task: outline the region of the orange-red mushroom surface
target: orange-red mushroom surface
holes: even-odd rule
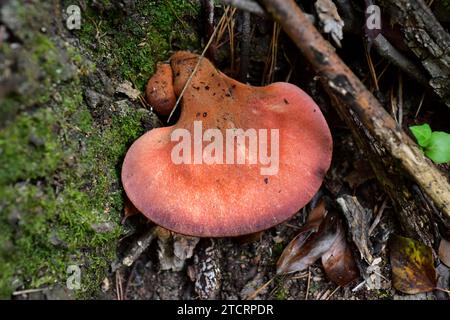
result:
[[[207,59],[203,58],[194,75],[186,88],[181,101],[181,115],[176,125],[151,130],[135,141],[126,154],[122,170],[122,181],[127,195],[134,205],[152,221],[163,227],[182,234],[205,237],[237,236],[265,230],[286,220],[307,204],[319,188],[330,165],[332,150],[332,138],[327,124],[319,108],[307,94],[297,87],[288,83],[276,83],[263,87],[253,87],[233,80],[216,69]],[[270,164],[259,153],[265,148],[258,144],[258,150],[252,149],[250,138],[242,140],[246,143],[233,148],[235,160],[239,154],[244,155],[245,163],[207,162],[197,158],[197,164],[174,162],[173,153],[180,145],[181,140],[172,135],[178,129],[186,129],[193,138],[190,154],[179,153],[191,159],[195,159],[194,150],[207,150],[216,139],[202,137],[200,141],[194,137],[199,125],[205,134],[209,128],[223,134],[223,160],[228,154],[226,139],[229,129],[242,129],[241,133],[257,132],[258,143],[266,138],[268,155],[274,155],[278,149],[278,165]],[[171,74],[167,81],[173,80],[174,93],[178,97],[198,62],[199,55],[181,51],[174,54],[170,61]],[[161,71],[153,75],[161,82]],[[270,134],[278,131],[278,139]],[[172,88],[165,88],[163,95]],[[217,150],[210,155],[218,156]],[[166,73],[169,65],[163,68]]]
[[[146,98],[149,104],[155,108],[155,111],[164,116],[168,116],[176,102],[176,97],[173,88],[173,77],[172,70],[169,64],[157,63],[157,69],[155,75],[151,78],[149,80],[146,87]]]

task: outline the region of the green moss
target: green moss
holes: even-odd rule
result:
[[[53,43],[47,36],[39,34],[35,36],[32,47],[34,48],[33,57],[36,63],[38,63],[46,74],[47,75],[46,80],[48,85],[50,81],[58,79],[62,67],[58,56],[58,52],[55,47]]]
[[[110,9],[99,15],[98,11],[90,8],[86,11],[87,16],[80,32],[80,38],[83,44],[90,47],[94,42],[96,46],[92,53],[98,60],[103,62],[109,70],[119,70],[122,77],[134,83],[137,88],[142,89],[149,76],[153,73],[156,62],[166,60],[170,55],[171,50],[183,49],[185,50],[198,48],[198,39],[194,31],[188,27],[188,21],[197,19],[199,7],[188,0],[166,0],[164,1],[136,1],[133,11],[140,14],[125,14],[117,9]]]
[[[117,77],[133,81],[141,89],[157,61],[167,59],[175,41],[185,49],[198,40],[185,29],[186,20],[196,16],[198,9],[187,0],[171,1],[136,1],[135,13],[125,15],[120,12],[103,12],[99,17],[91,6],[83,17],[83,29],[77,33],[83,45],[93,48],[94,43],[99,47],[91,52],[94,62],[87,61],[80,50],[62,42],[55,42],[53,38],[38,32],[36,12],[49,12],[49,4],[34,2],[31,8],[22,8],[17,1],[13,1],[16,12],[28,12],[22,15],[24,48],[21,54],[26,64],[20,70],[31,90],[12,94],[2,101],[2,111],[7,110],[7,120],[0,120],[0,297],[8,297],[13,290],[65,284],[67,267],[73,264],[80,265],[82,272],[82,287],[77,297],[92,297],[97,292],[110,264],[116,257],[116,242],[123,232],[120,222],[123,209],[123,193],[120,183],[120,168],[126,151],[133,141],[143,133],[142,119],[146,114],[130,104],[116,108],[120,111],[105,110],[102,114],[107,120],[99,119],[85,103],[83,90],[97,69],[105,69]],[[0,48],[2,54],[13,59],[15,54],[4,43]],[[69,66],[75,66],[77,72],[67,72]],[[96,83],[93,89],[102,92],[101,85]],[[113,8],[108,1],[98,1]],[[108,226],[100,231],[98,225]]]
[[[53,126],[55,122],[55,116],[50,108],[43,108],[31,115],[24,115],[17,118],[14,125],[0,131],[0,184],[10,183],[18,180],[35,179],[46,176],[55,171],[63,153]]]
[[[13,276],[21,279],[26,287],[49,286],[57,282],[64,282],[68,264],[76,263],[83,266],[83,287],[82,294],[88,296],[97,291],[109,264],[115,256],[115,244],[122,231],[119,223],[123,206],[123,199],[119,183],[119,166],[127,148],[143,131],[141,124],[142,113],[129,110],[122,115],[114,115],[111,125],[101,129],[96,126],[82,98],[82,94],[76,86],[71,86],[72,92],[66,88],[62,95],[62,102],[49,107],[40,109],[32,115],[22,115],[11,125],[0,132],[1,159],[0,164],[0,241],[2,245],[0,251],[0,295],[4,296],[10,293]],[[98,233],[93,226],[111,221],[113,229]],[[28,141],[32,133],[44,141],[42,146],[36,147]],[[56,125],[66,138],[61,141],[53,130]],[[76,136],[82,137],[85,146],[81,147],[78,140],[69,139]],[[59,191],[52,185],[60,180],[64,181]],[[29,179],[40,179],[37,184]]]

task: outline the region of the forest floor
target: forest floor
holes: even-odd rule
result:
[[[255,85],[288,80],[307,91],[322,109],[332,131],[334,148],[333,161],[320,194],[326,194],[334,199],[345,194],[355,196],[363,207],[382,216],[371,237],[374,257],[381,257],[377,271],[381,276],[377,286],[360,285],[364,277],[343,288],[328,281],[319,262],[306,271],[285,276],[276,276],[276,263],[283,250],[296,234],[311,209],[309,205],[288,221],[263,233],[258,239],[248,242],[237,239],[201,239],[194,251],[194,256],[186,260],[181,268],[168,262],[162,269],[162,243],[156,239],[131,267],[114,270],[114,265],[151,225],[141,216],[124,217],[126,201],[120,180],[121,165],[128,147],[144,132],[163,124],[146,104],[115,90],[127,81],[143,94],[146,80],[154,73],[156,61],[165,61],[177,50],[200,52],[207,41],[201,21],[201,9],[197,2],[188,0],[170,1],[127,0],[115,1],[79,1],[82,17],[81,30],[68,30],[65,23],[68,16],[65,10],[73,1],[28,1],[9,0],[0,4],[0,96],[1,106],[0,129],[0,298],[35,299],[97,298],[105,299],[197,299],[201,294],[195,284],[205,255],[209,255],[219,281],[211,297],[226,299],[402,299],[406,296],[393,290],[387,246],[388,235],[400,231],[393,207],[352,138],[350,131],[339,118],[309,67],[282,32],[273,46],[273,22],[254,17],[248,83]],[[419,85],[405,77],[403,81],[403,126],[427,121],[436,130],[445,128],[450,111],[433,97],[422,98],[423,92]],[[361,37],[346,34],[338,53],[368,87],[373,87]],[[390,90],[399,78],[399,71],[374,53],[372,59],[379,76],[379,99],[388,105]],[[229,37],[225,36],[215,64],[232,77],[238,74],[238,67],[230,63]],[[68,290],[65,283],[73,273],[67,271],[69,266],[81,267],[81,288]],[[267,70],[267,53],[278,49],[271,76]],[[421,299],[435,299],[437,292],[407,297]],[[422,99],[419,117],[414,116]]]

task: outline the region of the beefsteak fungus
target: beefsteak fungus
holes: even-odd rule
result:
[[[170,64],[159,66],[157,72],[149,81],[147,91],[148,99],[156,111],[166,115],[175,102],[172,92],[178,97],[187,83],[181,102],[181,115],[176,125],[151,130],[135,141],[126,154],[122,170],[122,181],[127,195],[131,201],[144,215],[157,224],[178,233],[201,237],[241,236],[267,229],[288,219],[309,202],[319,188],[330,165],[332,152],[332,140],[329,128],[318,106],[305,92],[290,83],[276,83],[263,87],[254,87],[237,82],[220,72],[204,57],[198,65],[200,56],[180,50],[171,57]],[[197,65],[197,69],[192,79],[188,80]]]

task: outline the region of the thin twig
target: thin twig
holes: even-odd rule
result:
[[[420,111],[424,101],[425,97],[425,93],[426,95],[425,91],[422,95],[419,105],[415,114],[415,117],[416,119]]]
[[[286,226],[292,228],[297,229],[301,229],[301,227],[286,223]]]
[[[139,261],[133,265],[133,266],[129,274],[129,276],[126,283],[125,287],[123,291],[123,296],[124,300],[127,300],[128,289],[132,280],[134,280],[135,276],[136,269],[139,263]]]
[[[47,287],[43,288],[29,289],[24,290],[16,291],[11,294],[13,295],[20,295],[34,293],[39,292],[46,291],[50,289],[49,287]]]
[[[366,285],[366,280],[363,280],[362,282],[358,284],[358,285],[351,290],[352,292],[356,292],[360,290],[363,286],[365,283]]]
[[[389,91],[390,92],[390,96],[391,112],[394,119],[397,124],[399,123],[397,116],[397,100],[394,94],[394,89],[392,86]]]
[[[206,52],[214,39],[215,36],[217,32],[218,28],[216,27],[214,31],[204,49],[201,55],[199,56],[198,61],[194,69],[189,77],[186,82],[168,118],[167,122],[168,124],[170,120],[174,113],[184,94],[184,93],[189,85],[198,69],[203,58]],[[221,25],[222,21],[224,20],[226,16],[224,12],[221,18],[218,25]]]
[[[383,35],[379,34],[373,41],[373,43],[379,54],[383,57],[387,59],[411,77],[421,84],[428,85],[427,79],[422,70],[393,46]]]
[[[326,299],[329,295],[330,291],[331,290],[327,289],[323,292],[318,294],[317,298],[315,299],[318,300],[326,300]]]
[[[436,287],[433,289],[440,291],[450,294],[450,290],[445,289],[437,287]]]
[[[379,223],[381,219],[382,215],[387,204],[388,198],[388,196],[386,196],[380,207],[377,212],[376,216],[369,229],[368,234],[370,237],[376,227]]]
[[[269,286],[272,281],[277,277],[275,276],[268,281],[260,287],[253,292],[252,294],[245,298],[247,299],[244,300],[253,300],[259,293],[260,292]]]
[[[183,28],[185,28],[186,30],[190,27],[186,24],[186,22],[181,19],[178,15],[174,8],[172,6],[170,2],[171,1],[165,0],[166,3],[169,8],[172,12],[173,14],[180,23],[182,24]]]
[[[223,16],[225,16],[224,20],[221,19],[217,25],[216,27],[218,28],[216,40],[214,41],[218,42],[221,40],[224,35],[227,28],[228,13],[232,7],[228,6],[224,8],[224,11]]]
[[[278,52],[278,40],[281,28],[279,27],[278,23],[274,22],[273,26],[272,35],[270,46],[270,53],[269,53],[266,61],[264,70],[263,75],[263,80],[262,84],[265,85],[273,82],[274,78],[274,74],[276,67],[277,58]]]
[[[399,73],[398,78],[399,76],[398,95],[398,122],[400,127],[402,127],[403,119],[403,78],[401,73]]]
[[[285,59],[288,63],[290,67],[288,74],[286,77],[285,82],[289,82],[290,79],[294,70],[297,59],[297,56],[294,61],[295,62],[291,62],[286,53],[284,49],[283,51],[283,54]]]
[[[307,277],[308,277],[308,273],[302,273],[302,274],[295,276],[291,278],[290,279],[290,280],[294,280],[303,279]]]
[[[234,16],[237,8],[233,8],[228,19],[227,20],[227,24],[226,22],[229,38],[230,45],[231,69],[233,73],[235,69],[235,52],[234,54],[235,49],[234,40],[235,40],[234,27],[235,23],[234,20]]]
[[[385,159],[393,160],[380,163],[380,173],[383,168],[390,172],[393,163],[414,181],[432,201],[440,213],[436,218],[444,226],[450,226],[450,202],[448,198],[450,191],[450,186],[445,175],[434,165],[430,162],[409,135],[400,128],[381,104],[356,76],[337,54],[332,46],[326,41],[294,0],[259,0],[265,8],[282,27],[299,49],[316,73],[320,74],[320,79],[333,100],[340,115],[351,128],[353,135],[359,138],[361,146],[366,144],[356,126],[363,127],[365,132],[379,145],[383,146],[383,155]],[[414,220],[410,218],[415,216],[406,208],[399,211],[404,227],[413,233],[421,240],[426,243],[433,243],[432,237],[426,232],[417,229],[415,223],[420,219],[426,221],[429,217],[421,217]],[[371,149],[372,154],[382,157],[381,152]],[[404,185],[402,189],[410,191],[411,187]],[[387,189],[393,196],[396,191]],[[405,200],[403,198],[396,201],[398,203]]]
[[[375,67],[374,67],[370,53],[367,49],[367,46],[365,46],[365,53],[369,68],[370,74],[372,78],[376,91],[379,91],[378,79],[376,74]]]
[[[122,282],[122,278],[120,272],[120,270],[117,270],[115,275],[116,283],[116,290],[117,300],[123,300],[123,295]]]
[[[309,266],[308,268],[308,274],[307,287],[306,291],[305,300],[308,300],[310,287],[311,279],[311,274]]]
[[[342,287],[339,286],[337,287],[336,288],[326,299],[326,300],[330,300],[330,298]]]
[[[380,73],[377,78],[378,83],[379,82],[381,78],[387,70],[390,65],[390,63],[389,61]]]

